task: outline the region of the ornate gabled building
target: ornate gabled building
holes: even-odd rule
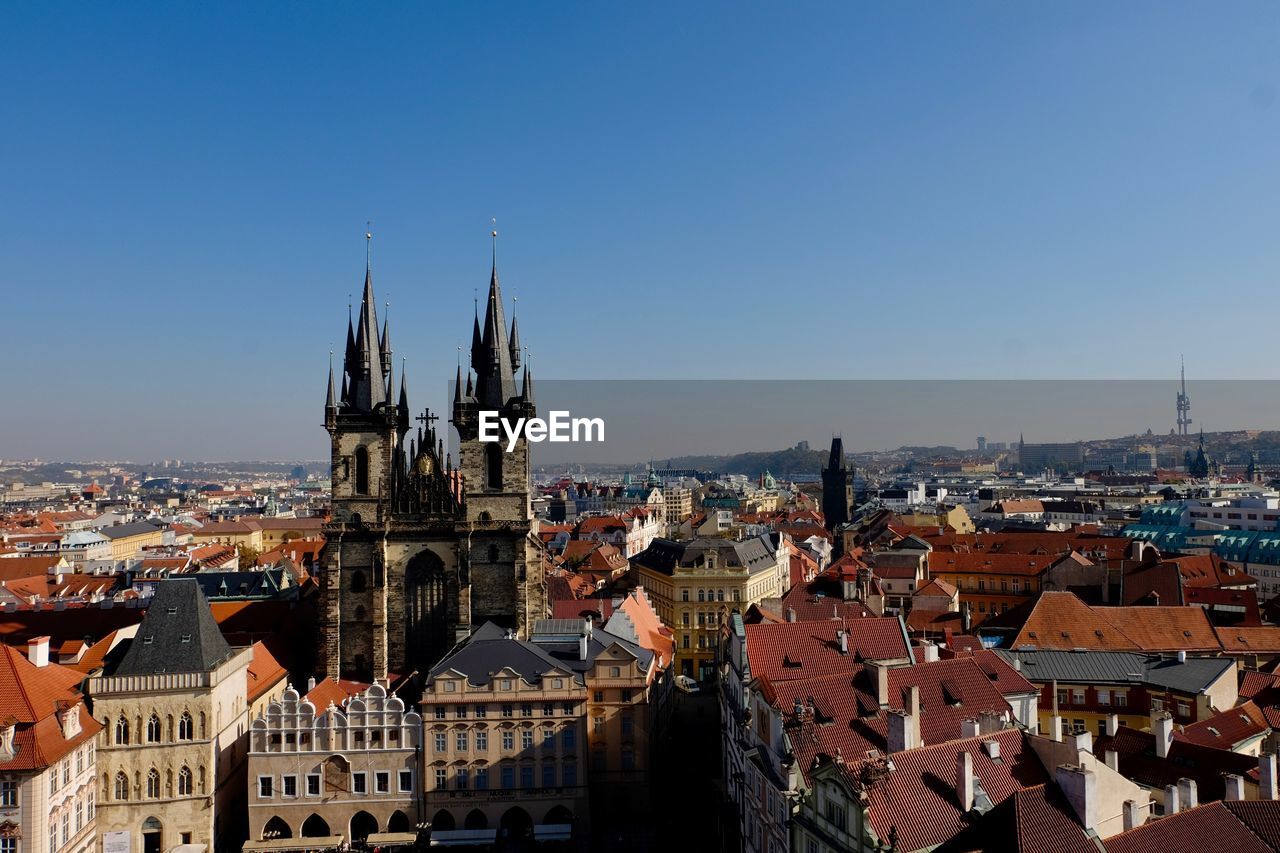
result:
[[[516,322],[506,325],[495,260],[482,327],[478,310],[474,319],[469,371],[457,370],[451,420],[459,439],[457,465],[434,426],[438,416],[424,410],[413,433],[403,369],[397,397],[388,319],[379,331],[371,272],[367,266],[358,320],[349,322],[340,390],[336,388],[331,366],[324,424],[331,437],[332,517],[325,529],[327,544],[321,559],[323,657],[327,676],[382,680],[392,673],[424,672],[477,625],[489,621],[520,632],[547,613],[538,538],[530,507],[529,448],[522,436],[509,453],[503,443],[480,441],[480,414],[489,410],[510,421],[536,413],[528,365],[517,383],[521,354]]]

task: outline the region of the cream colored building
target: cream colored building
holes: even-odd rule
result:
[[[452,843],[459,833],[484,833],[490,839],[583,837],[589,830],[587,704],[589,696],[585,676],[568,660],[557,659],[536,643],[518,639],[492,623],[486,623],[431,670],[421,703],[425,733],[423,746],[425,815],[430,822],[433,844]],[[593,647],[584,637],[581,658],[586,659]]]
[[[94,737],[100,728],[86,708],[77,687],[82,677],[78,672],[49,662],[49,637],[33,638],[25,656],[15,648],[0,645],[0,684],[7,685],[0,695],[0,851],[51,851],[55,853],[90,853],[96,849]]]
[[[302,697],[295,688],[287,688],[278,702],[272,702],[251,726],[249,768],[249,830],[251,839],[343,836],[355,842],[377,832],[408,832],[418,824],[418,756],[422,735],[422,718],[376,683],[351,696],[341,687],[353,683],[326,679]]]
[[[210,851],[237,850],[245,835],[245,771],[247,747],[247,673],[253,654],[249,648],[233,650],[225,641],[194,578],[173,578],[160,583],[133,640],[118,661],[88,681],[94,717],[104,726],[98,749],[98,832],[129,832],[131,853],[159,853],[182,843],[207,844]]]
[[[111,559],[117,561],[124,560],[140,552],[143,548],[161,545],[164,541],[164,530],[149,522],[140,521],[118,525],[103,527],[99,532],[110,541]]]
[[[715,669],[717,642],[721,626],[733,611],[745,612],[748,607],[764,598],[780,597],[786,592],[791,544],[785,536],[773,533],[742,541],[708,538],[679,541],[656,538],[651,546],[631,560],[637,583],[644,587],[662,621],[674,632],[676,641],[675,660],[678,673],[701,680],[711,677]]]

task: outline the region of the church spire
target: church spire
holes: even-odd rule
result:
[[[325,406],[326,414],[326,418],[330,417],[336,410],[333,364],[333,351],[331,350],[329,354],[329,363],[327,393]]]
[[[409,412],[407,396],[407,373],[405,365],[405,361],[402,357],[402,368],[400,378],[400,385],[398,403],[398,414],[401,431],[404,432],[409,429]]]
[[[496,231],[494,231],[495,249],[485,316],[481,332],[478,351],[473,342],[473,368],[476,372],[476,398],[484,407],[501,408],[516,395],[516,382],[511,349],[508,339],[501,293],[496,267]]]
[[[510,356],[513,370],[518,370],[521,365],[521,351],[518,328],[518,319],[516,315],[516,304],[518,301],[518,296],[513,299],[513,318],[511,324],[509,347]]]
[[[389,373],[392,368],[393,357],[393,352],[390,338],[389,325],[389,308],[390,304],[389,301],[385,303],[382,331],[380,338],[380,354],[383,371]]]
[[[530,360],[526,360],[524,367],[522,389],[522,398],[531,411],[535,406],[531,374],[531,367]]]
[[[370,412],[388,400],[386,371],[383,364],[376,311],[376,303],[372,284],[371,267],[367,261],[365,279],[360,311],[355,334],[350,403],[355,409]],[[366,238],[370,239],[372,235],[366,234]]]

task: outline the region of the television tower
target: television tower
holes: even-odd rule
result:
[[[1178,434],[1182,436],[1188,436],[1192,421],[1190,414],[1190,400],[1186,392],[1185,375],[1185,358],[1181,356],[1181,387],[1176,400],[1177,419],[1176,421]]]

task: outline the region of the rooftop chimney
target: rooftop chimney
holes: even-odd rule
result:
[[[840,654],[848,654],[848,634],[846,630],[842,628],[837,630],[837,638]]]
[[[592,632],[592,624],[590,619],[584,619],[584,623],[582,631],[579,638],[579,659],[584,661],[588,659],[588,652],[589,642]]]
[[[1183,777],[1178,780],[1178,784],[1180,808],[1184,810],[1195,808],[1198,804],[1198,789],[1196,781],[1189,778]]]
[[[960,734],[961,738],[968,738],[977,737],[980,733],[980,726],[979,721],[975,718],[965,718],[961,723]]]
[[[975,792],[972,758],[968,751],[963,750],[958,753],[956,775],[956,791],[961,813],[968,813],[973,807]]]
[[[1123,804],[1123,830],[1127,831],[1142,825],[1144,821],[1143,808],[1134,800],[1126,800]]]
[[[889,754],[900,752],[917,746],[912,742],[913,736],[913,726],[908,711],[895,709],[888,712],[887,717],[888,728],[886,741]]]
[[[996,740],[988,740],[983,743],[984,748],[988,756],[991,760],[995,761],[1000,759],[1000,741]]]
[[[879,661],[869,661],[863,666],[873,681],[876,699],[881,708],[886,708],[890,705],[889,668],[887,662]]]
[[[939,654],[937,645],[930,641],[925,643],[923,647],[923,656],[924,662],[936,662],[939,658]]]
[[[316,680],[314,676],[309,676],[307,684],[307,691],[308,693],[314,689],[316,685]]]
[[[1077,752],[1089,752],[1091,755],[1093,751],[1093,744],[1092,733],[1086,730],[1073,734],[1074,744]]]
[[[1174,784],[1165,785],[1164,792],[1164,812],[1165,816],[1176,814],[1179,810],[1179,797],[1178,786]]]
[[[794,608],[789,606],[786,610],[786,622],[793,623],[797,621],[797,617],[796,612]]]
[[[1059,786],[1085,830],[1096,830],[1098,823],[1098,806],[1097,775],[1092,771],[1082,766],[1062,765],[1056,768],[1055,777]]]
[[[1179,650],[1177,653],[1177,659],[1179,663],[1185,663],[1187,659],[1186,650]]]
[[[1228,774],[1224,777],[1225,789],[1225,800],[1230,801],[1244,800],[1244,778],[1238,774]]]
[[[1168,758],[1168,752],[1173,740],[1173,718],[1169,712],[1161,712],[1153,716],[1152,723],[1152,731],[1156,739],[1156,752],[1159,758]]]
[[[32,638],[28,642],[28,658],[31,663],[37,667],[44,667],[48,665],[49,661],[49,654],[50,636],[40,636]]]
[[[1104,759],[1106,765],[1112,770],[1118,773],[1119,771],[1119,756],[1117,750],[1106,750]]]
[[[1259,756],[1259,787],[1258,798],[1264,800],[1277,800],[1277,770],[1276,755],[1272,753],[1264,753]]]
[[[913,741],[916,746],[924,746],[921,731],[921,726],[920,689],[918,685],[911,685],[908,689],[908,711],[910,716],[913,732]]]
[[[1105,723],[1105,734],[1111,738],[1117,735],[1119,726],[1118,715],[1113,713],[1106,714]]]

